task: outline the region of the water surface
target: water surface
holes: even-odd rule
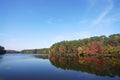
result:
[[[49,58],[48,59],[48,55],[28,54],[6,54],[4,55],[0,55],[0,80],[97,80],[120,80],[120,59],[112,58],[90,57],[74,57],[54,56],[49,56]]]

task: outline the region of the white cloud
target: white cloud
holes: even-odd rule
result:
[[[52,19],[51,21],[50,19],[46,21],[48,25],[49,24],[52,24]]]
[[[109,5],[98,17],[98,18],[93,21],[92,26],[95,26],[99,24],[103,21],[105,17],[112,9],[114,5],[112,0],[108,0],[106,1],[110,4]]]
[[[60,23],[64,20],[63,19],[55,17],[48,17],[45,22],[45,23],[49,24],[53,24]]]
[[[50,15],[46,20],[45,22],[48,24],[52,24],[54,19],[54,17],[50,17]]]
[[[113,0],[104,0],[108,3],[105,3],[109,5],[106,7],[105,8],[99,15],[100,16],[95,17],[97,18],[91,19],[86,18],[82,20],[79,21],[81,22],[78,22],[80,26],[88,27],[88,26],[92,28],[95,27],[93,28],[102,27],[109,26],[113,23],[118,22],[116,21],[120,21],[120,16],[119,18],[120,14],[118,12],[117,14],[112,12],[114,14],[112,14],[108,16],[108,15],[112,10],[114,8],[114,4]],[[92,1],[93,0],[89,0],[90,2],[90,4],[94,4],[95,5],[96,4],[96,0]]]

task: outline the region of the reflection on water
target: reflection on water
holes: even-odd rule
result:
[[[91,56],[93,57],[88,56],[90,57],[71,56],[67,57],[63,56],[51,56],[47,57],[49,56],[45,54],[40,55],[42,54],[7,54],[3,55],[0,55],[0,80],[97,80],[120,80],[120,58],[99,57]]]
[[[109,77],[119,76],[120,78],[120,59],[116,58],[104,57],[98,57],[92,56],[82,57],[78,56],[70,57],[71,56],[67,57],[63,56],[62,57],[56,56],[51,56],[50,59],[51,63],[55,66],[59,68],[61,68],[65,70],[72,70],[86,72],[94,74],[101,76],[111,76]]]
[[[44,54],[40,55],[35,55],[36,58],[44,59],[48,59],[48,54]]]

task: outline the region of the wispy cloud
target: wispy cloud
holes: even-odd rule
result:
[[[52,19],[49,19],[45,22],[48,24],[52,24],[53,23]]]
[[[98,18],[93,21],[92,26],[96,26],[96,25],[100,24],[107,14],[111,11],[114,6],[113,1],[111,0],[107,0],[107,1],[109,5],[98,17]]]
[[[82,20],[81,20],[78,22],[81,27],[81,25],[85,27],[86,27],[90,26],[88,27],[94,28],[92,27],[97,27],[100,26],[98,27],[102,26],[101,27],[105,26],[103,27],[108,26],[117,21],[120,19],[118,16],[119,16],[119,14],[115,14],[117,13],[110,15],[109,14],[109,18],[107,15],[111,12],[114,7],[114,3],[113,0],[104,0],[107,2],[105,3],[109,5],[108,6],[104,8],[106,9],[102,10],[102,12],[98,14],[100,15],[95,18],[93,18],[89,19],[91,18],[86,18]],[[94,4],[95,5],[97,3],[99,2],[96,2],[97,1],[95,0],[92,2],[92,0],[88,0],[91,2],[89,3],[93,5]],[[92,9],[91,8],[91,10],[92,10]],[[94,2],[94,1],[95,1],[95,2]]]
[[[45,23],[50,24],[54,24],[58,23],[58,24],[62,22],[63,20],[63,19],[55,17],[51,17],[53,16],[49,17],[48,17],[45,22]]]

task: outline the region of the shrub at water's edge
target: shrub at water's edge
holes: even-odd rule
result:
[[[6,49],[5,51],[4,47],[0,46],[0,54],[2,54],[6,53]]]

